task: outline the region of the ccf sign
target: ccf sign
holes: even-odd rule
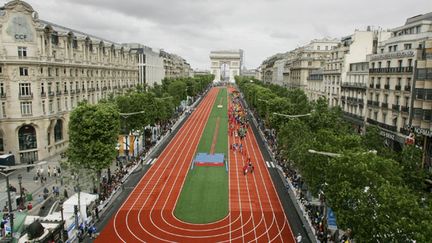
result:
[[[23,40],[27,39],[27,35],[23,34],[15,34],[14,38],[15,36],[15,39],[19,40]]]

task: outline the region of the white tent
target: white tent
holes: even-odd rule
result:
[[[79,204],[80,208],[79,212],[82,217],[84,221],[87,220],[87,216],[86,211],[87,213],[87,207],[98,199],[98,195],[96,194],[91,194],[83,192],[80,192],[80,199],[78,203],[78,193],[76,193],[65,201],[63,204],[63,211],[66,219],[71,213],[73,216],[74,212],[74,206]]]

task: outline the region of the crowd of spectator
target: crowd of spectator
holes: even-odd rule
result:
[[[307,187],[303,179],[290,161],[284,159],[280,151],[277,146],[277,139],[274,130],[266,128],[264,121],[259,116],[255,109],[251,111],[251,112],[255,119],[258,127],[265,139],[265,142],[269,150],[277,163],[282,170],[285,179],[288,185],[286,190],[291,190],[290,183],[292,186],[293,192],[296,197],[300,207],[303,211],[303,214],[306,218],[315,234],[316,238],[319,242],[339,242],[343,243],[350,242],[348,237],[345,234],[340,237],[337,235],[338,231],[332,233],[326,226],[325,222],[326,218],[325,213],[326,215],[324,200],[324,195],[321,194],[319,199],[314,201],[307,189]]]
[[[257,112],[253,110],[252,113],[257,122],[258,127],[261,131],[265,139],[265,143],[283,172],[284,177],[288,182],[287,190],[291,190],[289,183],[291,184],[294,190],[293,192],[297,199],[301,209],[303,210],[303,214],[307,219],[317,238],[320,242],[335,242],[334,238],[325,226],[325,212],[322,199],[317,203],[312,203],[312,198],[306,195],[310,195],[301,176],[294,168],[290,162],[282,158],[280,151],[277,146],[277,140],[273,129],[266,129],[264,121],[258,117]]]
[[[308,221],[311,225],[314,230],[315,235],[320,242],[333,242],[335,241],[331,238],[331,234],[329,230],[325,228],[325,214],[324,216],[325,211],[323,199],[324,199],[322,194],[318,202],[311,200],[311,198],[307,197],[308,193],[303,180],[301,176],[291,165],[291,163],[283,159],[278,159],[278,164],[282,169],[284,178],[292,185],[293,191],[298,201],[302,206],[301,208],[304,209],[304,215],[308,217]],[[288,183],[287,189],[290,190],[292,189]]]

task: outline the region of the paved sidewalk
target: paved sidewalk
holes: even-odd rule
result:
[[[42,184],[40,180],[36,181],[35,182],[34,177],[38,168],[34,167],[28,173],[26,168],[14,171],[9,177],[9,184],[17,189],[16,194],[18,197],[20,193],[18,175],[22,175],[22,187],[29,193],[33,194],[33,202],[36,200],[39,194],[43,194],[43,188],[46,187],[52,191],[52,186],[56,184],[55,181],[56,178],[47,176],[47,182]],[[53,167],[58,166],[58,158],[54,157],[47,160],[47,164],[37,167],[44,167],[45,176],[48,166]],[[6,179],[4,176],[1,176],[0,181],[0,192],[7,192]],[[5,205],[0,205],[3,209],[4,206]]]
[[[32,200],[24,202],[26,207],[30,201],[34,207],[40,203],[40,198],[43,198],[44,188],[47,188],[49,192],[48,195],[51,195],[53,192],[53,186],[58,187],[60,193],[60,197],[64,197],[64,190],[66,189],[70,197],[74,192],[74,184],[76,183],[71,183],[71,176],[69,172],[65,170],[61,169],[61,174],[54,175],[54,170],[58,167],[60,167],[60,163],[61,159],[60,154],[52,157],[45,160],[47,162],[45,165],[33,167],[28,173],[26,168],[17,170],[12,173],[9,177],[9,184],[17,189],[16,196],[19,197],[20,193],[18,175],[22,175],[22,186],[24,195],[28,194],[32,194]],[[3,175],[0,178],[0,192],[7,193],[6,179]],[[46,177],[46,182],[41,182],[40,176],[38,180],[34,180],[38,169],[44,170],[42,176]],[[89,188],[84,187],[82,191],[88,191]],[[48,176],[48,168],[50,168],[50,176]],[[1,209],[3,209],[4,205],[0,205]],[[89,183],[84,183],[85,186]],[[14,207],[13,210],[17,210]]]

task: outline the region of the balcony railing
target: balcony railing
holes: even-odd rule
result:
[[[399,90],[400,92],[401,88],[401,85],[396,85],[395,88],[395,90]]]
[[[5,99],[6,97],[6,93],[0,93],[0,97],[1,99]]]
[[[71,88],[70,93],[71,94],[75,94],[75,90],[72,90]]]
[[[368,100],[367,103],[367,105],[371,106],[373,102],[374,101]]]
[[[393,104],[392,106],[392,110],[395,111],[399,111],[400,109],[400,105],[397,105]]]
[[[399,130],[399,132],[405,135],[409,135],[410,132],[411,131],[403,127],[402,126]]]
[[[374,84],[373,83],[369,85],[370,88],[374,88]]]
[[[411,86],[405,85],[404,88],[404,90],[409,92],[410,90],[411,92]]]
[[[47,93],[46,92],[42,92],[40,93],[41,97],[46,97],[47,95]]]
[[[372,106],[377,107],[379,107],[379,101],[373,101],[372,104]]]
[[[61,95],[62,93],[62,91],[58,90],[56,91],[56,95]]]
[[[382,128],[392,131],[397,132],[397,127],[395,126],[390,125],[376,121],[370,118],[367,118],[367,121],[369,124],[376,125]]]
[[[33,99],[33,93],[29,93],[31,94],[19,94],[19,99],[22,100],[28,100]]]
[[[388,103],[381,103],[381,107],[385,109],[388,109],[389,105]]]
[[[407,67],[396,67],[378,68],[373,68],[369,69],[369,73],[412,73],[413,69],[413,67],[409,67],[411,66]]]
[[[409,113],[409,107],[405,106],[401,106],[401,111],[407,113]]]
[[[49,97],[52,97],[56,94],[52,91],[49,91],[48,94]]]
[[[380,84],[376,84],[375,87],[376,89],[380,89],[381,85],[380,87]]]
[[[388,89],[386,90],[390,89],[390,85],[389,84],[385,84],[384,87],[384,89]]]
[[[360,115],[355,114],[344,111],[343,114],[348,117],[349,117],[362,121],[364,120],[364,117]]]

